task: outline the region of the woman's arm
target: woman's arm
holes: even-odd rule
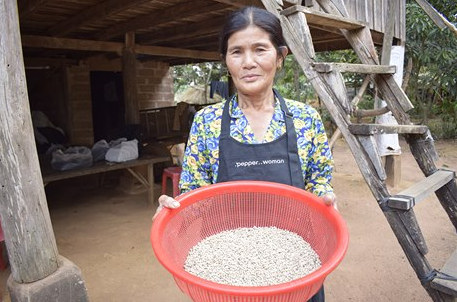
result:
[[[210,109],[206,110],[204,109],[195,115],[191,128],[184,157],[180,182],[180,187],[181,193],[187,192],[194,189],[214,183],[213,178],[213,173],[211,163],[212,148],[215,148],[215,139],[213,136],[214,130],[211,134],[211,130],[209,128],[212,122],[207,120],[215,117]]]
[[[305,185],[305,189],[313,193],[318,196],[323,196],[333,192],[333,189],[331,183],[333,168],[333,157],[331,153],[323,123],[317,111],[313,109],[311,112],[312,123],[311,124],[311,130],[313,134],[311,140],[311,147],[308,153],[308,161],[306,169]]]

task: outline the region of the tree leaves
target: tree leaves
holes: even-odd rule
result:
[[[457,40],[448,27],[441,31],[425,13],[416,2],[408,0],[406,10],[406,29],[407,33],[406,48],[406,56],[412,58],[413,62],[412,79],[408,92],[410,98],[416,106],[418,115],[422,116],[422,120],[425,121],[439,114],[441,120],[452,120],[453,123],[457,122],[457,87],[456,83],[457,75]],[[429,1],[438,11],[448,18],[450,22],[457,22],[457,7],[454,1],[448,0],[433,1]],[[452,135],[456,136],[457,132]]]

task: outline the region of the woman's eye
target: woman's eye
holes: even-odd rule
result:
[[[257,53],[261,53],[267,50],[264,48],[257,48],[256,51]]]

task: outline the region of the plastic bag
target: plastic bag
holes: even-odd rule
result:
[[[128,141],[123,141],[109,149],[106,154],[105,157],[106,160],[112,162],[124,162],[130,160],[132,160],[138,158],[138,141],[135,139]]]
[[[106,140],[98,140],[93,146],[91,151],[92,153],[93,158],[93,162],[95,162],[104,161],[105,159],[106,154],[110,147]]]
[[[52,153],[51,165],[54,170],[63,171],[71,170],[80,168],[84,168],[92,166],[93,162],[92,154],[90,149],[86,147],[80,146],[75,147],[71,147],[67,149],[63,150],[61,149],[57,150]]]

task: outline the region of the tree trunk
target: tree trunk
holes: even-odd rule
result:
[[[410,80],[413,67],[413,62],[412,58],[409,58],[408,61],[406,68],[404,79],[403,78],[402,90],[407,91],[408,87],[409,87],[409,82]]]

